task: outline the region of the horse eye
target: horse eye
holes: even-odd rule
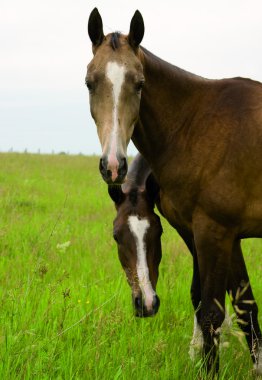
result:
[[[90,81],[89,82],[87,78],[85,81],[85,83],[89,91],[92,91],[93,89],[93,85]]]
[[[142,90],[144,83],[144,81],[138,81],[140,82],[136,83],[135,88],[137,92],[140,92]]]

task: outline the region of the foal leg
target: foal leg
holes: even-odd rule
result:
[[[240,239],[234,242],[231,261],[230,274],[228,280],[228,291],[232,299],[232,304],[237,315],[240,327],[244,333],[248,344],[252,359],[254,363],[254,368],[257,374],[262,374],[262,336],[258,321],[258,307],[253,295],[241,248]]]
[[[219,366],[218,349],[219,344],[220,328],[223,322],[225,315],[225,295],[227,287],[227,281],[231,257],[234,238],[234,232],[219,224],[200,211],[194,217],[193,224],[194,235],[197,252],[198,263],[200,276],[201,290],[201,320],[200,322],[204,340],[203,351],[204,366],[205,370],[213,376],[218,372]]]

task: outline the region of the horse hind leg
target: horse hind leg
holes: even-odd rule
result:
[[[189,354],[190,358],[193,362],[197,359],[199,359],[201,354],[203,350],[203,346],[204,342],[200,322],[201,324],[201,291],[199,274],[199,270],[197,260],[196,251],[194,247],[193,264],[193,276],[191,286],[191,298],[195,313],[194,318],[194,322],[193,333],[189,348]],[[222,334],[223,332],[223,327],[227,329],[231,326],[231,319],[227,312],[225,312],[225,317],[224,321],[222,325]]]
[[[231,261],[230,272],[228,282],[227,290],[231,298],[232,303],[238,319],[239,326],[245,335],[250,352],[254,365],[254,370],[257,375],[262,375],[262,337],[258,319],[258,308],[252,290],[242,252],[240,240],[236,240],[234,243]]]
[[[200,322],[201,324],[201,291],[199,270],[196,249],[194,243],[192,243],[190,251],[193,257],[193,274],[191,286],[191,300],[195,311],[193,333],[189,348],[189,354],[190,358],[193,362],[197,359],[199,359],[201,354],[203,350],[203,346],[204,342]],[[225,312],[225,319],[222,326],[222,333],[223,331],[223,326],[231,325],[231,320],[229,315]]]

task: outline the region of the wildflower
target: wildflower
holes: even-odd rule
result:
[[[60,252],[65,253],[65,252],[70,245],[71,245],[71,241],[68,241],[60,244],[58,243],[56,247]]]

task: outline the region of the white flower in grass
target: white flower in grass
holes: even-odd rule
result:
[[[65,252],[70,245],[71,245],[71,241],[68,241],[60,244],[58,243],[56,247],[60,252],[65,253]]]

